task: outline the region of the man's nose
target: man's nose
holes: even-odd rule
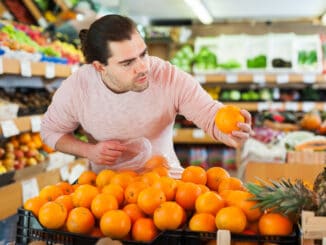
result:
[[[139,58],[137,61],[135,69],[135,73],[140,73],[146,71],[147,68],[146,61],[145,59]]]

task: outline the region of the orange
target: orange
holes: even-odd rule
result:
[[[244,117],[241,113],[239,108],[235,106],[231,105],[227,105],[222,107],[217,111],[217,112],[215,116],[215,125],[218,129],[224,133],[229,134],[233,131],[235,131],[239,130],[238,126],[236,125],[240,122],[245,122],[245,118]]]
[[[58,197],[64,194],[63,193],[61,189],[61,188],[55,185],[49,185],[42,188],[39,194],[40,197],[46,201],[53,201]]]
[[[197,185],[201,188],[201,192],[204,193],[210,191],[210,189],[205,185],[198,184],[200,185]]]
[[[191,182],[186,182],[179,185],[178,186],[175,199],[178,204],[183,208],[186,210],[193,210],[195,207],[195,203],[197,198],[201,193],[201,188],[197,185]]]
[[[38,217],[41,224],[45,227],[51,229],[58,229],[64,225],[67,216],[67,212],[66,208],[62,205],[60,203],[51,201],[46,203],[40,208]]]
[[[218,188],[220,183],[223,179],[228,178],[230,177],[229,173],[224,169],[220,167],[211,167],[213,168],[209,168],[206,172],[207,176],[207,182],[206,184],[211,190],[218,191]]]
[[[160,175],[156,172],[152,171],[144,173],[140,177],[140,181],[144,182],[145,183],[150,186],[151,185],[155,182],[160,179]]]
[[[96,195],[92,201],[91,206],[91,210],[93,214],[96,218],[100,219],[102,215],[106,212],[110,210],[114,210],[118,209],[119,206],[117,201],[115,197],[113,195],[105,193],[101,193],[97,195]]]
[[[196,200],[195,204],[195,208],[197,213],[209,213],[215,216],[219,210],[225,206],[225,203],[223,199],[216,193],[212,191],[210,191],[200,194]]]
[[[138,175],[138,173],[132,170],[124,169],[120,169],[122,170],[118,170],[118,173],[121,173],[126,174],[132,177],[137,177]]]
[[[149,242],[153,240],[158,234],[158,230],[155,225],[152,219],[150,218],[138,218],[134,224],[133,224],[131,232],[132,238],[133,240],[138,241],[145,242]]]
[[[55,150],[46,144],[43,143],[42,146],[42,150],[46,152],[47,153],[51,153],[55,152]]]
[[[244,187],[242,181],[239,179],[234,177],[230,177],[228,178],[222,179],[219,185],[218,189],[218,193],[221,193],[226,190],[244,190]]]
[[[155,224],[158,229],[163,230],[174,230],[180,227],[185,217],[185,213],[181,206],[175,202],[169,201],[163,203],[154,211],[153,218]]]
[[[124,211],[120,210],[110,210],[103,215],[100,220],[100,228],[103,234],[113,239],[121,239],[125,237],[129,232],[131,228],[131,222],[129,217]]]
[[[246,217],[243,211],[239,208],[234,206],[229,206],[231,207],[225,207],[219,210],[219,211],[216,216],[215,220],[217,228],[220,229],[230,230],[230,231],[235,233],[239,233],[243,232],[246,226],[246,221],[247,223]]]
[[[99,237],[97,238],[101,237],[105,237],[104,236],[99,227],[94,227],[90,233],[90,236],[93,237]]]
[[[90,208],[91,204],[92,201],[99,192],[97,188],[97,187],[87,184],[83,184],[85,185],[81,185],[74,191],[76,192],[72,193],[72,197],[73,203],[75,207],[83,207]]]
[[[111,184],[116,184],[120,185],[124,190],[128,185],[128,184],[132,182],[134,178],[130,174],[126,173],[118,173],[113,176],[112,177],[110,183]]]
[[[121,205],[123,203],[124,199],[124,190],[120,185],[116,184],[111,184],[104,186],[101,191],[103,193],[107,193],[113,195],[117,200],[119,205]]]
[[[74,193],[74,189],[72,185],[65,181],[61,181],[57,183],[56,186],[60,187],[60,188],[62,191],[63,195],[68,195],[72,193],[73,191]]]
[[[205,185],[207,181],[207,177],[205,169],[201,168],[203,167],[195,166],[188,166],[190,167],[186,167],[182,173],[181,180],[185,182],[192,182],[196,184],[200,184]]]
[[[288,235],[292,233],[293,227],[293,223],[287,217],[277,213],[267,213],[262,215],[259,221],[258,225],[260,234],[265,235]]]
[[[138,196],[140,192],[148,186],[146,183],[138,181],[130,183],[129,183],[124,192],[124,196],[126,203],[137,203]]]
[[[164,193],[167,201],[171,201],[174,200],[177,188],[177,183],[175,180],[175,179],[165,176],[164,176],[160,178],[155,182],[154,182],[152,186],[155,188],[161,189]]]
[[[39,211],[43,204],[45,204],[46,201],[42,198],[38,196],[31,198],[27,200],[24,204],[24,209],[27,210],[31,211],[37,218],[38,216]]]
[[[56,200],[55,198],[55,202],[57,202],[64,206],[66,209],[68,213],[74,208],[73,202],[72,200],[72,196],[70,195],[61,195],[63,196],[59,196]]]
[[[166,166],[168,162],[167,163],[167,159],[164,156],[160,155],[155,155],[153,156],[146,162],[144,167],[147,169],[151,169],[151,170],[157,167],[162,167]]]
[[[130,203],[130,204],[125,205],[122,210],[129,216],[132,224],[138,219],[140,218],[144,218],[146,216],[144,212],[142,211],[138,205],[134,203]]]
[[[78,207],[73,209],[72,209],[69,214],[66,222],[66,226],[68,231],[74,233],[87,234],[91,232],[94,226],[95,222],[95,221],[94,217],[89,209],[84,207]]]
[[[246,191],[235,190],[231,190],[225,199],[228,205],[231,205],[236,206],[242,209],[246,216],[249,222],[250,221],[255,221],[259,219],[261,217],[262,213],[260,209],[258,208],[252,208],[258,203],[255,201],[248,200],[254,197],[253,194],[250,193]]]
[[[95,172],[88,170],[86,171],[84,171],[79,177],[77,183],[82,185],[85,184],[95,185],[96,184],[96,180],[97,176]]]
[[[167,168],[163,166],[157,166],[159,167],[154,167],[152,170],[152,171],[157,173],[161,176],[168,176],[168,168]]]
[[[157,207],[162,203],[166,201],[166,198],[164,193],[162,190],[152,187],[147,187],[140,192],[138,196],[137,203],[143,212],[149,215],[152,215]]]
[[[27,132],[20,134],[18,137],[18,139],[21,144],[25,144],[29,143],[32,139],[31,134],[28,132]]]
[[[215,216],[209,213],[195,213],[191,218],[189,222],[189,229],[192,231],[215,232],[217,229],[215,222]]]
[[[100,188],[104,187],[104,186],[109,184],[111,180],[111,179],[115,174],[115,172],[111,170],[107,169],[106,169],[104,170],[103,170],[99,173],[98,174],[95,181],[97,187],[98,186]]]

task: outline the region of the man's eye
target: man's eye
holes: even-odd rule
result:
[[[127,61],[129,62],[123,63],[123,67],[124,65],[126,67],[131,65],[132,61]]]

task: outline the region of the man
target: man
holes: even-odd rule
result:
[[[119,158],[128,150],[124,142],[131,139],[145,138],[151,143],[152,155],[160,154],[167,158],[169,166],[169,174],[173,177],[179,177],[182,169],[173,148],[173,126],[176,115],[181,114],[201,128],[212,137],[232,147],[238,147],[251,135],[251,115],[243,109],[242,113],[245,118],[245,123],[239,123],[240,130],[228,135],[222,133],[215,127],[214,118],[217,111],[223,105],[211,98],[191,75],[179,70],[169,63],[158,58],[149,56],[146,44],[138,32],[134,23],[128,18],[118,15],[107,15],[95,21],[88,30],[81,30],[80,35],[83,52],[87,63],[65,80],[55,94],[52,102],[43,118],[41,133],[45,143],[60,151],[88,158],[92,164],[93,171],[99,171],[104,168],[114,167]],[[82,142],[74,138],[72,132],[80,125],[95,141],[91,143]]]

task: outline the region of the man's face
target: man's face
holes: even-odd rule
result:
[[[143,91],[148,88],[149,84],[148,80],[149,66],[149,61],[147,51],[147,47],[143,39],[138,32],[135,31],[131,36],[131,40],[127,40],[114,42],[110,42],[109,46],[112,56],[108,60],[108,65],[104,67],[104,72],[102,73],[102,77],[107,86],[114,91],[119,93],[124,92],[130,91],[139,92]]]

